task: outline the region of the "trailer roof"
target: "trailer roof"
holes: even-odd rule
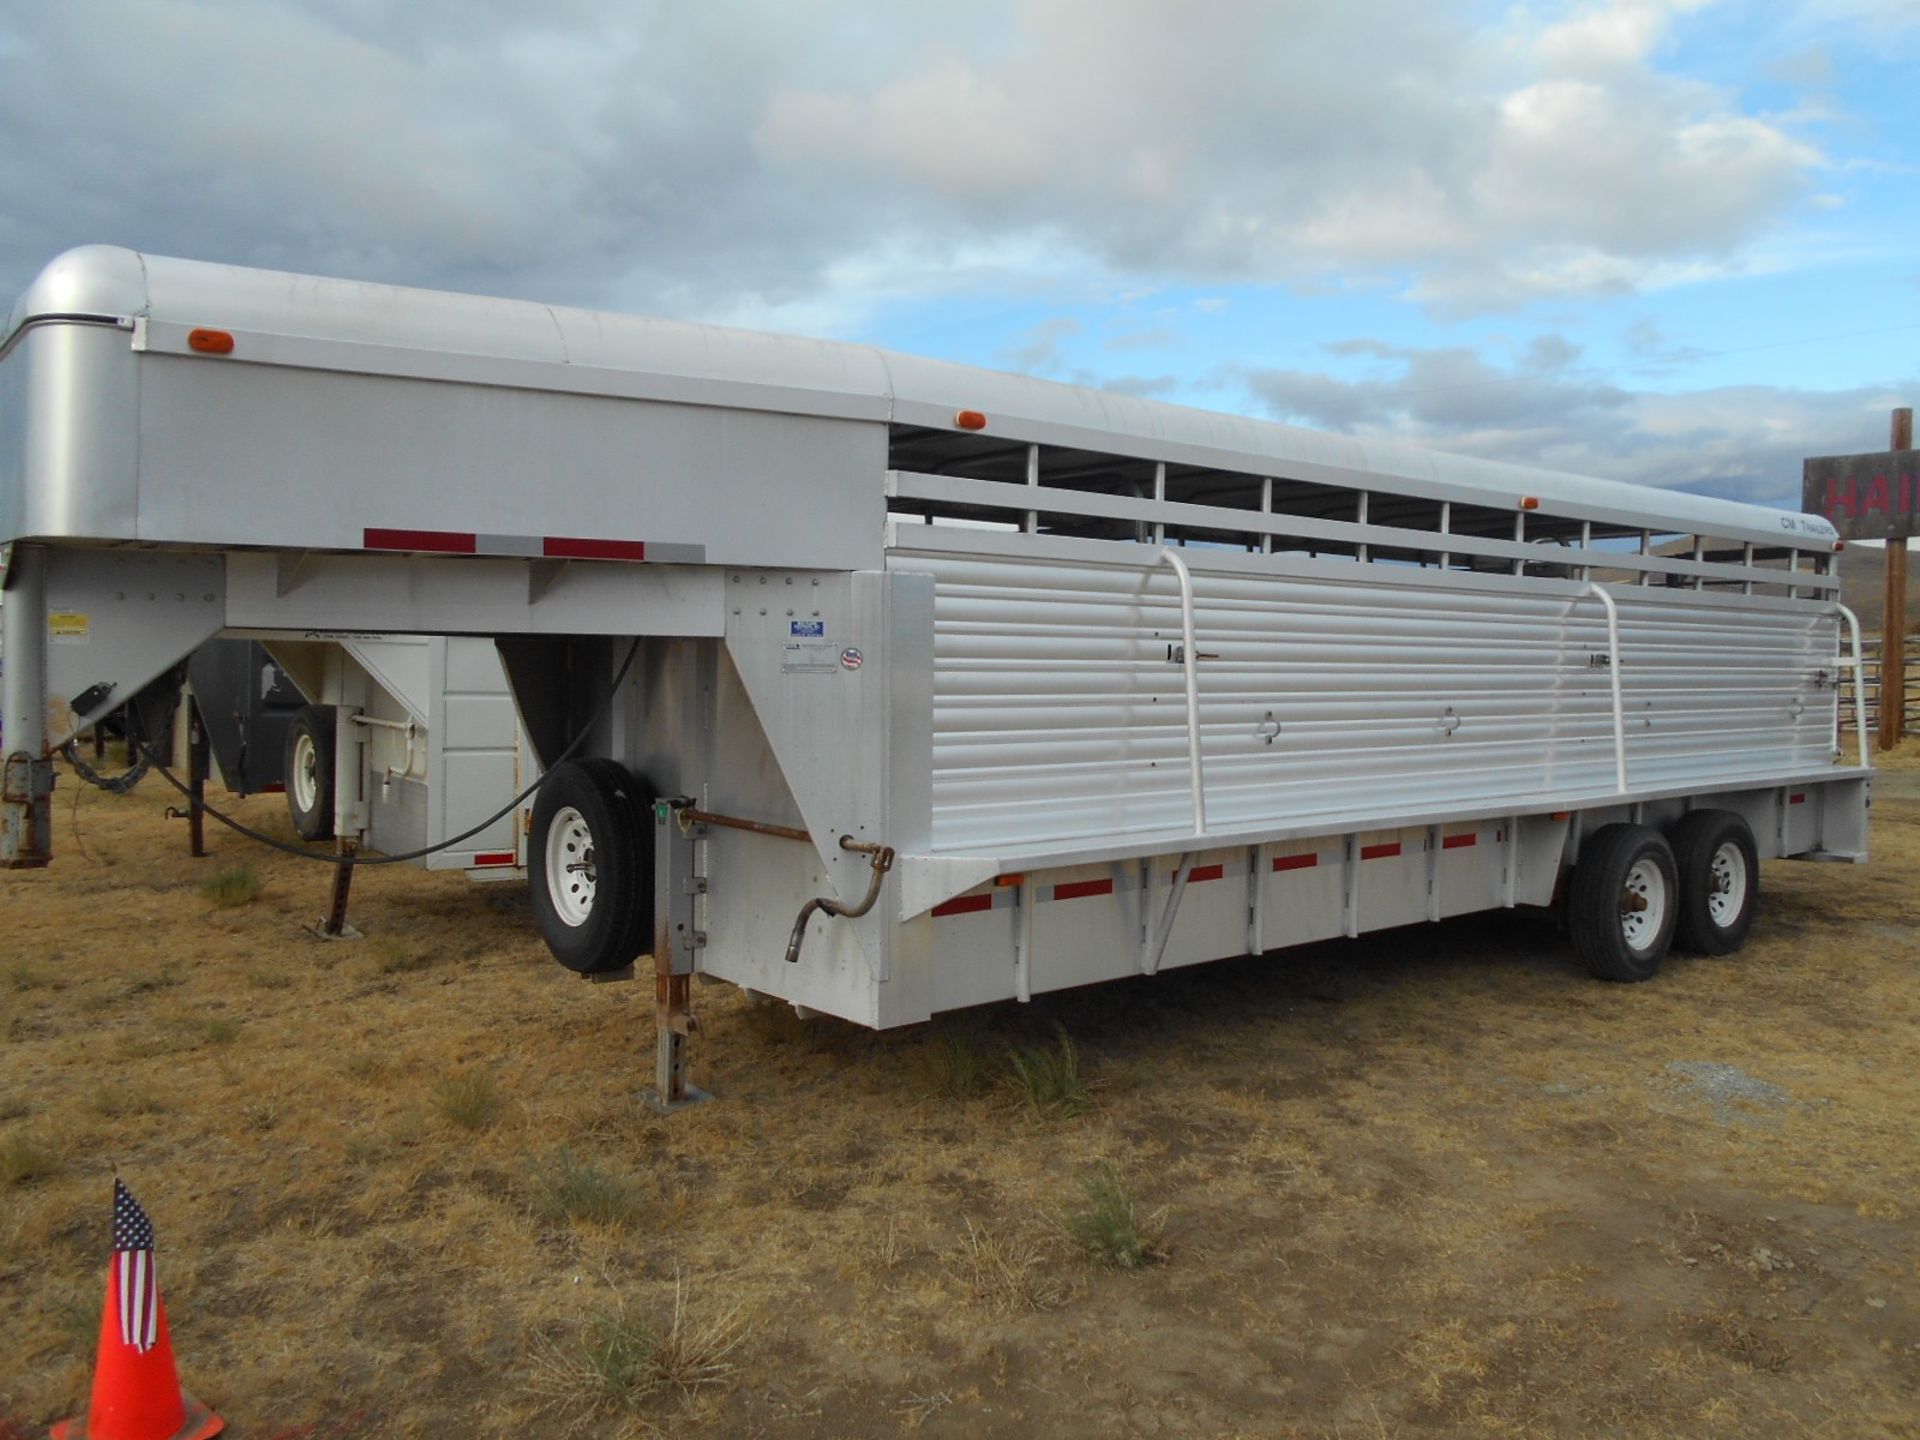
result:
[[[1336,476],[1383,491],[1511,507],[1520,495],[1536,497],[1543,508],[1655,531],[1830,545],[1837,534],[1825,519],[1771,508],[1328,433],[847,344],[675,321],[151,256],[116,247],[89,245],[51,261],[12,307],[0,353],[29,325],[72,319],[148,319],[327,344],[357,356],[405,351],[410,375],[432,375],[435,356],[499,360],[537,367],[569,367],[699,384],[703,403],[949,428],[961,408],[983,412],[994,436],[1279,476]],[[297,344],[276,347],[278,363],[300,363]],[[544,388],[567,389],[566,379],[549,371]]]

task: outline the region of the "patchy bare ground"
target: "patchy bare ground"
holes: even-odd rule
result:
[[[1267,1436],[1920,1434],[1920,1086],[1920,757],[1906,757],[1880,787],[1870,868],[1771,865],[1758,937],[1739,958],[1677,960],[1649,987],[1603,987],[1578,974],[1549,924],[1505,915],[1118,985],[882,1036],[703,989],[695,1076],[720,1102],[662,1121],[636,1103],[652,1045],[646,987],[583,985],[544,958],[518,894],[405,869],[364,872],[354,907],[366,941],[328,946],[299,933],[324,903],[325,873],[214,833],[214,858],[192,862],[157,781],[123,800],[61,784],[62,859],[49,872],[0,875],[0,1434],[82,1406],[102,1289],[110,1174],[117,1165],[152,1212],[183,1378],[246,1436],[585,1434]],[[1111,1269],[1079,1250],[1060,1225],[1102,1163],[1132,1196],[1150,1264]],[[1008,1048],[1055,1045],[1057,1026],[1076,1044],[1090,1102],[1035,1115],[1009,1080]],[[244,861],[261,893],[219,907],[200,884]],[[242,812],[284,830],[271,800]]]

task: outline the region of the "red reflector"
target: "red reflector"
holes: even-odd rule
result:
[[[985,414],[976,410],[960,410],[955,414],[953,422],[956,428],[968,431],[980,431],[986,429],[988,421]]]
[[[1115,882],[1110,878],[1055,885],[1052,896],[1056,900],[1064,900],[1094,896],[1109,895],[1113,893]]]
[[[189,332],[187,342],[190,349],[198,353],[223,355],[230,354],[234,348],[234,337],[228,332],[210,329],[196,328]]]
[[[512,866],[517,862],[514,852],[487,852],[475,854],[471,865],[475,867]]]
[[[1289,871],[1316,867],[1319,859],[1317,853],[1302,854],[1276,857],[1271,864],[1275,872]]]
[[[543,541],[543,556],[547,558],[598,559],[632,561],[645,561],[645,542],[561,537],[546,537]]]
[[[959,897],[937,906],[931,912],[934,917],[941,917],[971,913],[992,909],[993,897],[990,893]]]
[[[1804,803],[1807,797],[1805,793],[1795,793],[1790,796],[1790,803],[1796,805]]]
[[[1224,864],[1213,864],[1205,866],[1196,866],[1189,872],[1189,883],[1196,883],[1221,879],[1224,875]]]
[[[1459,834],[1443,837],[1442,848],[1447,850],[1471,847],[1477,845],[1477,834]]]
[[[1402,853],[1401,842],[1386,842],[1361,847],[1360,858],[1366,860],[1397,857]]]
[[[406,529],[366,528],[364,532],[363,547],[370,549],[443,553],[472,554],[476,551],[477,538],[474,533]]]

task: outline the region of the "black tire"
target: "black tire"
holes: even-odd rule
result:
[[[594,758],[561,763],[546,776],[535,799],[528,857],[529,884],[535,921],[543,938],[559,964],[582,975],[625,969],[650,941],[654,906],[652,796],[645,785],[614,760]],[[567,871],[564,866],[589,867]]]
[[[1594,977],[1612,982],[1635,983],[1652,979],[1670,947],[1679,910],[1680,887],[1674,854],[1665,836],[1645,826],[1616,823],[1602,828],[1585,841],[1571,880],[1567,904],[1568,931],[1576,951]],[[1660,884],[1657,897],[1646,882],[1657,877]],[[1638,919],[1657,903],[1657,916]]]
[[[289,726],[285,747],[285,783],[288,811],[295,832],[306,841],[324,841],[335,835],[334,790],[336,716],[332,707],[308,706],[296,712]]]
[[[1760,871],[1756,845],[1750,827],[1740,815],[1729,811],[1704,810],[1687,813],[1669,832],[1678,874],[1679,902],[1675,944],[1685,950],[1708,955],[1727,955],[1741,948],[1753,923],[1759,895]]]

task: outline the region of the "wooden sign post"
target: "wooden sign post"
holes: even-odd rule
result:
[[[1908,537],[1920,531],[1920,453],[1913,449],[1912,408],[1904,407],[1892,410],[1890,446],[1887,452],[1806,459],[1803,474],[1803,510],[1826,516],[1845,540],[1883,538],[1887,541],[1883,609],[1878,746],[1885,751],[1900,743],[1904,729],[1906,609]]]

